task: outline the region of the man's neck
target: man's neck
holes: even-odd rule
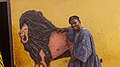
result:
[[[83,28],[81,25],[78,30],[75,31],[78,33],[83,29]]]

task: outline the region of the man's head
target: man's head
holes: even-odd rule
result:
[[[69,19],[69,23],[74,31],[76,31],[80,30],[81,24],[81,22],[78,16],[71,16]]]

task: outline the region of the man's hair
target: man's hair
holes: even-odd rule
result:
[[[78,16],[74,15],[70,17],[69,20],[69,24],[71,20],[76,19],[80,22],[80,20]]]

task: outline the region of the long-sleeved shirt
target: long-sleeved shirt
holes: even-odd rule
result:
[[[69,62],[68,67],[102,67],[100,63],[100,61],[97,55],[95,50],[94,41],[92,36],[88,30],[84,28],[81,30],[80,31],[77,36],[77,38],[75,38],[76,34],[75,36],[75,33],[73,36],[74,38],[72,39],[76,39],[74,42],[74,48],[73,46],[72,56]],[[73,32],[71,31],[69,32],[68,30],[68,33]]]

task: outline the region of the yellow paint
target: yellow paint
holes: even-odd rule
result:
[[[0,51],[0,67],[4,67],[2,56]]]
[[[25,52],[23,47],[21,43],[18,35],[19,27],[19,19],[22,13],[28,10],[35,10],[42,11],[46,18],[47,18],[55,24],[56,26],[61,27],[67,27],[69,26],[68,21],[69,16],[74,15],[78,15],[81,19],[83,26],[90,30],[93,35],[95,42],[96,49],[98,54],[100,58],[103,58],[103,64],[102,62],[103,67],[120,67],[120,28],[120,0],[11,0],[10,3],[11,1],[12,24],[14,49],[14,53],[15,63],[17,67],[33,67],[34,63],[30,58],[28,54],[28,53]],[[51,64],[52,66],[50,67],[67,67],[67,63],[69,59],[70,58],[65,58],[55,61],[54,60]]]

